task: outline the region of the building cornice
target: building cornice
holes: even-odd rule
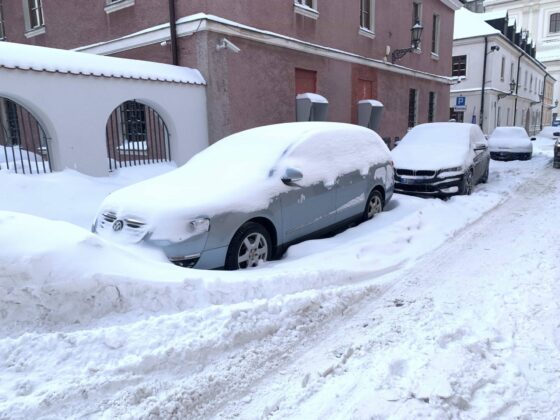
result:
[[[460,9],[464,5],[458,0],[440,0],[443,4],[455,11]]]
[[[304,41],[277,33],[262,30],[215,16],[201,13],[177,19],[177,37],[187,37],[199,32],[207,31],[241,38],[272,46],[280,47],[315,55],[363,65],[381,70],[447,84],[451,84],[452,80],[449,76],[439,75],[394,64],[384,60],[371,58],[346,51]],[[170,24],[162,24],[116,39],[76,48],[75,51],[85,52],[103,55],[109,55],[150,45],[166,43],[170,40]]]

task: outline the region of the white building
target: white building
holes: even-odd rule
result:
[[[455,20],[452,75],[460,82],[451,87],[450,108],[455,118],[462,121],[479,123],[485,133],[491,133],[496,126],[523,126],[530,134],[540,130],[543,103],[540,94],[544,88],[546,79],[553,80],[542,64],[531,55],[532,51],[530,46],[525,46],[525,41],[519,46],[500,31],[484,21],[484,16],[463,8],[456,13]],[[516,34],[510,33],[511,39]],[[517,40],[521,39],[518,32]]]
[[[536,44],[537,51],[536,58],[546,66],[548,71],[556,80],[560,80],[560,1],[556,0],[484,0],[484,7],[487,12],[498,11],[507,11],[510,19],[515,19],[517,26],[529,30],[532,37]],[[553,101],[560,100],[560,83],[556,83],[554,88]],[[555,113],[559,112],[557,108],[553,112]]]

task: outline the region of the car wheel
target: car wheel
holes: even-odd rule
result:
[[[473,187],[473,172],[474,171],[470,170],[463,175],[463,178],[460,190],[460,194],[463,195],[469,195],[472,193]]]
[[[372,219],[376,215],[381,212],[382,212],[384,203],[383,202],[383,198],[381,192],[377,190],[373,190],[370,194],[368,198],[364,212],[363,221]]]
[[[480,179],[481,184],[482,183],[486,183],[488,181],[489,173],[489,163],[486,167],[486,169],[483,175]]]
[[[272,243],[269,232],[260,224],[252,222],[247,222],[234,235],[230,243],[226,256],[225,268],[229,270],[243,269],[257,266],[262,261],[267,261],[271,259],[272,251]]]

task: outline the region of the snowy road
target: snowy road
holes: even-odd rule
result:
[[[293,418],[517,418],[556,419],[560,412],[560,308],[555,297],[560,296],[560,242],[556,233],[560,203],[560,172],[547,168],[541,176],[521,187],[515,196],[410,269],[385,293],[365,300],[338,316],[314,339],[305,339],[279,367],[212,414],[227,418],[239,415],[252,417]]]
[[[388,211],[373,220],[332,238],[304,243],[289,249],[285,259],[248,272],[227,273],[184,270],[113,247],[74,225],[0,211],[0,241],[12,244],[0,253],[0,418],[341,418],[494,418],[557,419],[560,402],[559,240],[556,234],[560,209],[560,171],[550,168],[551,141],[543,141],[542,150],[529,162],[493,162],[489,184],[478,187],[474,195],[444,202],[397,196]],[[72,174],[30,179],[7,175],[4,185],[18,201],[4,203],[4,208],[64,215],[63,206],[74,206],[65,219],[87,225],[92,218],[77,196],[51,196],[61,180],[79,195],[84,181]],[[57,206],[30,206],[22,197],[34,188],[42,189]],[[119,179],[101,180],[111,185]]]

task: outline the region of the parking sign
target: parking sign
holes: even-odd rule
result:
[[[466,110],[466,97],[464,96],[457,96],[456,98],[456,102],[454,108],[455,111],[462,111]]]

